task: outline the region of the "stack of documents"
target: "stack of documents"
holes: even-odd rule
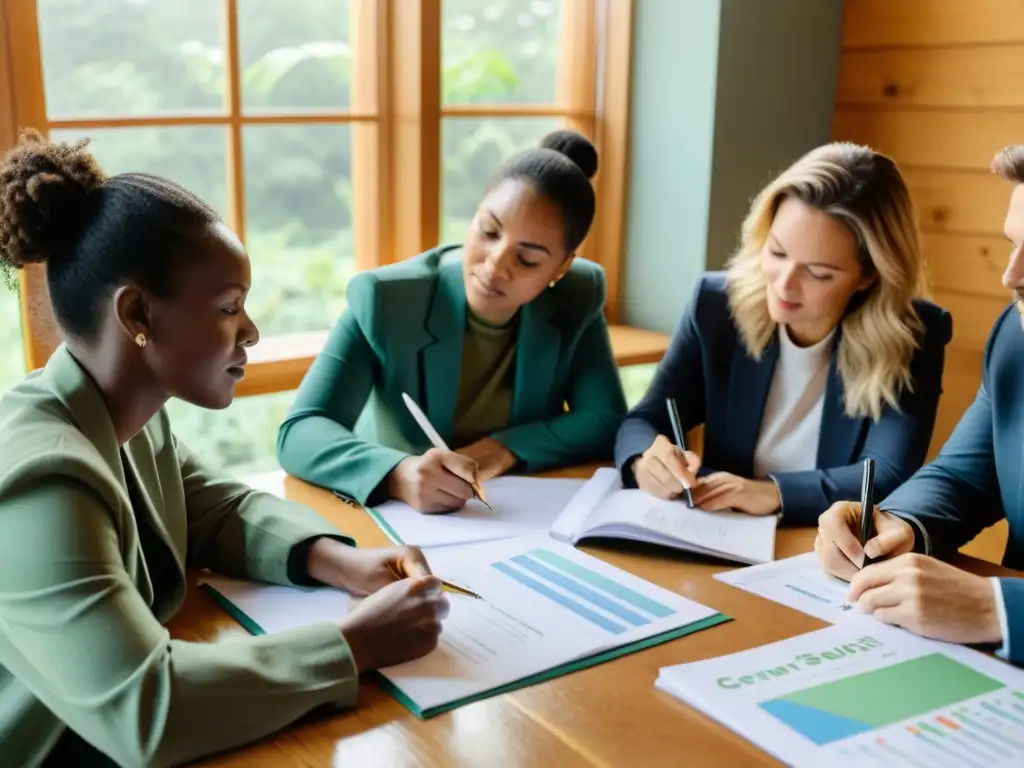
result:
[[[449,513],[437,514],[424,514],[397,500],[390,500],[367,511],[392,541],[401,544],[412,544],[424,547],[435,547],[535,534],[545,534],[566,505],[585,482],[577,479],[504,476],[485,482],[484,487],[491,509],[475,498],[468,501],[463,508]]]
[[[863,617],[854,617],[835,626],[737,654],[661,669],[656,687],[694,706],[789,765],[813,768],[844,766],[888,766],[898,768],[998,768],[1024,765],[1024,672],[978,652],[960,646],[927,640]]]
[[[776,516],[756,516],[732,511],[708,511],[690,508],[681,500],[664,501],[639,490],[622,488],[619,471],[600,468],[571,500],[552,527],[552,534],[555,538],[575,544],[587,538],[613,538],[640,541],[748,564],[768,562],[774,559],[776,529],[778,520]]]
[[[457,706],[606,661],[728,620],[726,616],[544,536],[512,538],[441,548],[430,553],[431,571],[479,594],[483,599],[448,595],[451,607],[436,650],[419,659],[381,670],[386,688],[416,715],[425,718]],[[313,621],[340,621],[350,608],[348,597],[341,591],[262,585],[211,576],[203,579],[214,598],[251,633],[280,632]]]

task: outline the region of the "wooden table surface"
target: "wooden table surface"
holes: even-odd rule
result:
[[[371,682],[362,682],[356,708],[311,717],[274,736],[239,750],[197,763],[208,768],[235,766],[279,768],[334,766],[543,766],[778,765],[777,761],[706,716],[653,687],[659,667],[720,656],[825,627],[825,622],[716,581],[712,575],[732,567],[653,547],[623,544],[612,547],[582,546],[589,553],[733,618],[728,622],[626,657],[421,721]],[[389,542],[365,512],[345,505],[329,493],[292,478],[285,479],[286,496],[311,507],[364,546],[386,546]],[[208,642],[246,635],[245,631],[203,593],[193,588],[169,628],[175,638]],[[781,529],[777,537],[776,558],[784,558],[811,550],[814,529]],[[956,564],[985,576],[1008,572],[990,563],[961,556]],[[588,477],[594,469],[589,467],[557,473]]]

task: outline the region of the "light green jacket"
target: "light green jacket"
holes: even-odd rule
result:
[[[358,677],[348,647],[336,625],[327,621],[273,636],[206,644],[171,640],[163,624],[177,612],[186,593],[186,563],[230,575],[286,584],[307,578],[290,555],[313,536],[330,535],[351,543],[312,511],[207,472],[173,436],[163,410],[123,448],[142,503],[133,510],[114,429],[100,393],[69,352],[61,346],[42,370],[34,373],[0,399],[0,749],[0,765],[37,767],[59,738],[65,725],[122,766],[170,766],[263,737],[320,705],[355,701]]]
[[[348,305],[303,381],[278,436],[278,460],[289,473],[320,486],[330,488],[363,504],[376,502],[371,496],[394,466],[410,454],[421,454],[431,446],[401,400],[403,391],[418,402],[441,437],[451,442],[466,327],[466,298],[462,271],[461,246],[437,248],[403,262],[355,275],[347,290]],[[508,427],[491,436],[517,455],[521,471],[533,473],[554,467],[609,459],[626,404],[604,314],[605,286],[603,269],[595,263],[577,258],[561,280],[520,310],[512,408]]]

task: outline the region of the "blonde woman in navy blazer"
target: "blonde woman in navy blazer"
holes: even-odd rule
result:
[[[705,274],[699,282],[646,396],[628,415],[617,435],[616,460],[625,484],[668,499],[682,493],[682,480],[691,484],[695,504],[708,509],[730,508],[758,515],[781,513],[784,522],[810,526],[835,501],[860,499],[863,458],[874,458],[876,499],[886,496],[925,462],[940,396],[945,347],[952,335],[952,320],[947,311],[921,298],[926,281],[909,194],[897,167],[890,159],[864,147],[836,142],[811,151],[773,181],[755,200],[743,226],[741,244],[724,273]],[[684,431],[704,424],[703,460],[674,448],[665,398],[675,397]]]

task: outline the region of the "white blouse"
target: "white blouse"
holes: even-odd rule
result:
[[[815,469],[816,465],[823,404],[831,359],[833,333],[810,347],[798,347],[791,339],[786,328],[781,325],[778,330],[779,342],[779,353],[763,415],[753,461],[755,478],[765,478],[769,473]]]

